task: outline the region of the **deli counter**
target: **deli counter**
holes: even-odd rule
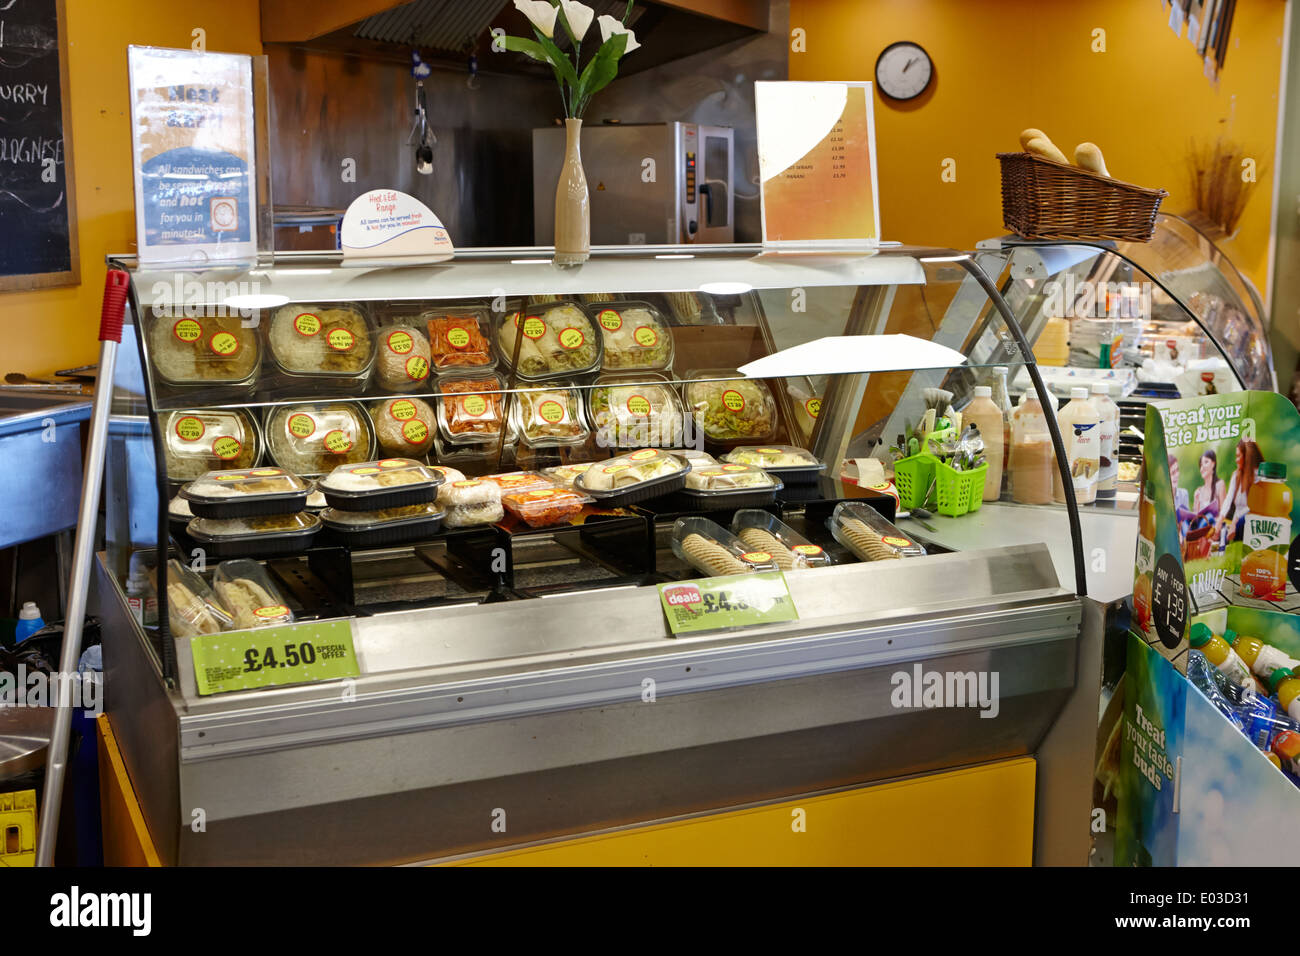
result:
[[[1035,509],[973,502],[965,516],[901,515],[896,490],[849,476],[872,425],[912,413],[924,380],[986,382],[1000,365],[1034,380],[1030,349],[986,350],[987,336],[1024,343],[1012,310],[967,256],[946,250],[776,254],[750,246],[598,249],[581,269],[557,269],[539,249],[462,251],[450,263],[357,265],[323,253],[283,253],[252,268],[173,273],[111,259],[132,276],[106,461],[106,537],[90,599],[103,624],[108,720],[152,843],[164,864],[371,864],[491,861],[692,825],[712,862],[747,862],[723,820],[783,807],[773,846],[791,835],[789,804],[809,812],[854,800],[856,829],[802,862],[892,862],[889,847],[913,862],[1086,862],[1098,666],[1084,634],[1085,548],[1073,499]],[[671,633],[660,585],[734,574],[737,587],[779,569],[795,613],[784,621]],[[275,657],[342,636],[356,658],[345,677],[311,652],[319,675],[278,684]],[[932,674],[978,676],[979,700],[899,692]],[[220,648],[265,625],[268,648],[226,660]],[[413,498],[422,483],[438,483],[437,498]],[[349,503],[373,492],[373,510]],[[247,488],[250,508],[230,508]]]

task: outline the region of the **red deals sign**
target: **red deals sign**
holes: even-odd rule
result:
[[[700,590],[694,585],[685,584],[666,588],[663,593],[665,599],[670,606],[690,606],[702,603],[702,596]]]

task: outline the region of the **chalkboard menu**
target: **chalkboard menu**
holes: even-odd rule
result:
[[[63,0],[0,0],[0,224],[0,291],[72,284],[79,282],[72,166],[67,133],[69,122],[66,75],[66,33]]]

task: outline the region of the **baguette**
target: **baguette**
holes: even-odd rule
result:
[[[1067,158],[1047,137],[1037,137],[1029,141],[1026,145],[1027,151],[1035,156],[1065,165],[1069,165]]]
[[[1043,132],[1035,128],[1026,128],[1019,134],[1019,141],[1022,148],[1027,150],[1029,142],[1035,139],[1042,139],[1050,142],[1050,138]]]
[[[1077,145],[1074,152],[1075,163],[1079,168],[1109,177],[1110,175],[1106,167],[1101,150],[1094,144],[1090,142],[1085,142]]]

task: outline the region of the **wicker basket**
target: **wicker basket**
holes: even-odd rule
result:
[[[1024,238],[1054,240],[1113,240],[1146,242],[1152,238],[1159,205],[1168,192],[1143,188],[1075,167],[1046,160],[1027,153],[998,153],[1001,166],[1003,213],[1005,227]]]

